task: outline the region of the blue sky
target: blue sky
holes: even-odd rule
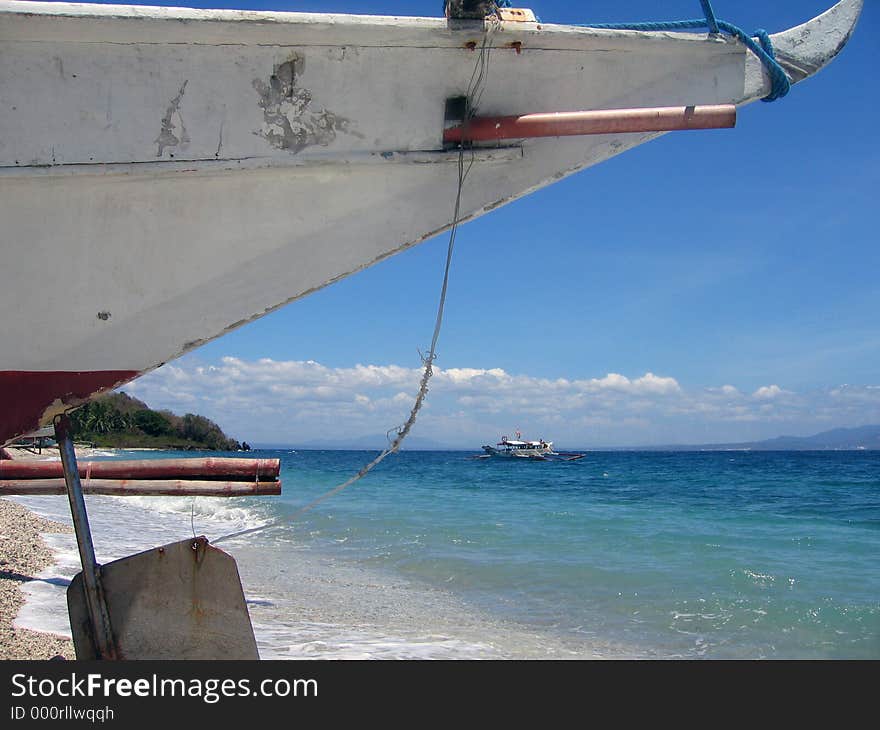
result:
[[[880,422],[880,258],[876,217],[880,179],[877,121],[880,86],[873,71],[880,65],[880,6],[869,0],[853,39],[833,65],[774,104],[754,104],[741,111],[736,130],[671,134],[551,186],[462,227],[459,233],[437,366],[447,373],[436,380],[415,434],[446,444],[475,447],[515,428],[573,446],[745,440]],[[442,235],[229,334],[125,388],[154,406],[206,413],[239,439],[300,444],[314,438],[351,438],[383,432],[404,421],[415,393],[420,356],[430,340],[446,246]],[[564,3],[556,0],[525,2],[546,22],[611,22],[699,17],[699,0]],[[833,0],[791,0],[784,3],[714,1],[717,16],[751,30],[762,26],[772,33],[801,23],[828,8]],[[440,0],[240,2],[170,3],[190,6],[439,16]],[[512,334],[498,323],[511,312],[531,314],[537,326]]]

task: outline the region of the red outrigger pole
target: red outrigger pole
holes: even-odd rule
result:
[[[736,109],[735,105],[689,106],[545,113],[539,113],[516,116],[474,117],[464,123],[444,130],[444,143],[487,142],[492,141],[548,137],[675,131],[681,130],[729,128],[736,126]]]
[[[154,459],[131,461],[97,461],[76,463],[72,459],[69,466],[59,462],[37,462],[13,460],[0,460],[0,496],[33,494],[65,494],[69,490],[66,480],[75,471],[82,482],[81,490],[85,494],[159,496],[235,496],[276,495],[281,494],[280,459],[210,458]]]
[[[221,480],[245,482],[272,481],[278,478],[280,470],[280,459],[218,458],[202,458],[154,459],[129,461],[119,460],[78,462],[78,475],[83,479],[148,480],[167,479],[188,480]],[[61,462],[5,460],[0,463],[0,480],[25,480],[60,479],[65,475]]]

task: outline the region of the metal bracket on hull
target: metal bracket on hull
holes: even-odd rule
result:
[[[101,566],[97,565],[70,428],[70,420],[65,413],[54,419],[55,436],[59,447],[75,533],[82,566],[82,579],[85,595],[91,639],[95,650],[95,658],[112,660],[117,658],[117,652],[111,626],[109,613],[101,580]],[[72,624],[72,633],[77,634],[80,627]]]

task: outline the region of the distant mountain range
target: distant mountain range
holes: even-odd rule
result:
[[[592,450],[613,451],[698,451],[717,450],[795,451],[816,450],[880,450],[880,425],[868,425],[852,428],[839,428],[804,437],[782,436],[761,441],[683,445],[679,444],[630,447],[589,447],[580,449],[556,447],[564,451]],[[387,447],[388,441],[384,435],[373,435],[352,439],[330,440],[317,440],[296,444],[263,443],[255,444],[257,448],[336,450],[380,450]],[[457,450],[480,451],[479,446],[469,449],[464,449],[417,436],[409,436],[401,447],[405,450]]]
[[[867,425],[853,428],[838,428],[805,437],[783,436],[760,441],[690,445],[672,445],[643,447],[647,450],[671,450],[682,451],[705,450],[745,450],[778,451],[829,450],[880,450],[880,425]]]

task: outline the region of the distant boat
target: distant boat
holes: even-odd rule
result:
[[[585,454],[554,452],[552,443],[541,439],[536,441],[522,440],[520,432],[516,431],[516,439],[510,439],[503,435],[501,441],[494,446],[486,445],[482,447],[485,453],[476,458],[502,458],[523,459],[539,461],[572,461],[584,458]]]

